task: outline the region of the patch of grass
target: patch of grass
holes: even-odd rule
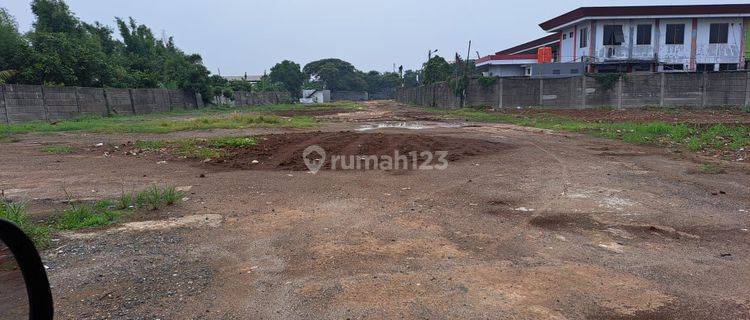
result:
[[[243,148],[253,146],[259,142],[253,137],[247,137],[227,136],[221,137],[205,139],[201,138],[191,138],[172,141],[160,141],[157,143],[140,143],[136,142],[136,147],[146,150],[154,150],[167,149],[168,152],[176,156],[189,158],[208,159],[208,158],[215,159],[232,155],[229,151],[223,150],[226,148]]]
[[[124,213],[114,209],[111,201],[103,200],[93,204],[77,203],[71,203],[70,208],[63,211],[57,219],[56,226],[62,230],[77,230],[87,228],[99,227],[108,225],[117,222]]]
[[[116,200],[116,208],[119,210],[124,210],[129,209],[134,207],[134,196],[130,193],[125,193],[123,192],[121,196]]]
[[[725,168],[719,165],[707,163],[706,164],[702,164],[698,167],[698,171],[701,173],[706,174],[721,174],[726,173],[726,172]]]
[[[1,200],[0,201],[0,217],[8,220],[16,224],[34,242],[37,247],[42,248],[48,247],[51,242],[51,235],[52,229],[48,226],[40,223],[36,223],[31,220],[26,211],[26,205],[22,203],[11,203]]]
[[[486,122],[499,122],[548,129],[586,133],[605,138],[622,140],[630,143],[645,144],[672,144],[683,145],[692,151],[715,150],[738,150],[742,148],[750,147],[750,125],[732,125],[716,124],[710,126],[680,123],[676,124],[658,121],[641,123],[637,122],[589,122],[543,113],[531,115],[514,114],[498,112],[489,112],[468,108],[454,110],[427,109],[428,111],[441,113],[448,117],[462,118],[469,121]]]
[[[138,209],[145,208],[151,210],[157,210],[165,206],[173,205],[185,195],[181,192],[177,191],[175,187],[169,186],[162,188],[155,186],[151,187],[136,193],[127,194],[123,193],[117,202],[117,208],[125,208]]]
[[[161,198],[164,204],[167,205],[172,205],[174,204],[180,199],[184,196],[182,192],[177,191],[175,187],[167,187],[162,190],[161,194]]]
[[[76,150],[74,147],[65,145],[54,145],[50,146],[43,146],[40,150],[41,152],[55,154],[69,154],[75,152]]]
[[[226,109],[219,108],[215,109],[185,110],[134,116],[118,116],[106,117],[88,116],[75,119],[61,121],[53,124],[39,121],[16,124],[0,124],[0,138],[9,139],[12,135],[33,132],[54,132],[77,131],[104,133],[165,133],[181,131],[217,129],[235,129],[251,127],[307,127],[315,125],[318,121],[313,118],[304,116],[282,117],[265,114],[254,114],[250,113],[277,110],[290,110],[302,107],[294,104]],[[347,108],[347,104],[333,106]]]
[[[222,137],[209,140],[208,145],[215,148],[234,147],[239,148],[252,146],[257,144],[257,140],[252,137]]]

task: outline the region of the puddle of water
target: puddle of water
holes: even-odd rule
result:
[[[387,128],[394,128],[414,130],[418,130],[434,128],[456,128],[462,126],[459,124],[434,123],[416,122],[384,122],[382,123],[371,124],[363,125],[355,131],[368,131]]]

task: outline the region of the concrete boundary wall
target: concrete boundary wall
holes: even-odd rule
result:
[[[9,124],[33,121],[47,121],[52,122],[89,115],[103,116],[118,115],[138,115],[175,110],[204,108],[201,94],[185,90],[153,89],[88,88],[84,87],[50,87],[34,85],[0,85],[0,124]],[[257,93],[237,92],[238,97],[242,97],[241,105],[277,104],[292,101],[288,92],[267,92]]]
[[[366,101],[370,98],[368,92],[364,91],[331,91],[331,101]]]
[[[256,92],[236,91],[233,103],[237,106],[267,105],[272,104],[290,103],[292,100],[291,95],[287,92]]]
[[[636,108],[649,106],[660,107],[694,107],[698,108],[727,107],[746,107],[750,105],[750,72],[679,73],[625,74],[609,88],[592,76],[580,76],[564,78],[498,78],[494,84],[482,85],[476,80],[471,80],[467,90],[465,106],[514,107],[571,108],[592,108],[601,107]],[[432,85],[413,88],[398,88],[396,98],[399,102],[435,108],[459,108],[461,103],[446,83],[437,83]]]

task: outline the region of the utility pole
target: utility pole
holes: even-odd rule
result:
[[[468,87],[468,79],[469,77],[468,72],[470,56],[471,46],[471,40],[469,40],[467,52],[465,65],[463,75],[467,85]],[[462,108],[465,107],[466,103],[466,87],[463,88],[462,97]]]
[[[438,49],[434,49],[436,50],[428,50],[428,61],[427,59],[428,63],[431,58],[431,56],[433,53],[437,53],[438,51]]]

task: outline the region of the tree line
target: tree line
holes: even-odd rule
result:
[[[399,72],[360,71],[347,61],[334,58],[323,59],[311,62],[303,67],[292,61],[285,60],[274,65],[268,74],[263,76],[260,82],[252,84],[246,81],[229,81],[217,75],[213,75],[203,64],[202,57],[198,54],[184,52],[176,46],[173,38],[162,39],[155,36],[151,29],[132,18],[115,18],[116,29],[98,22],[90,23],[78,19],[63,0],[32,0],[31,7],[35,20],[30,31],[21,34],[14,18],[7,10],[0,8],[0,83],[32,84],[54,86],[108,87],[121,88],[155,88],[184,89],[199,92],[207,101],[218,95],[233,97],[234,91],[264,91],[287,90],[294,96],[300,96],[302,88],[378,92],[402,86],[410,87],[447,79],[450,75],[450,64],[440,57],[434,57],[423,66],[423,70],[405,70],[399,67]]]

